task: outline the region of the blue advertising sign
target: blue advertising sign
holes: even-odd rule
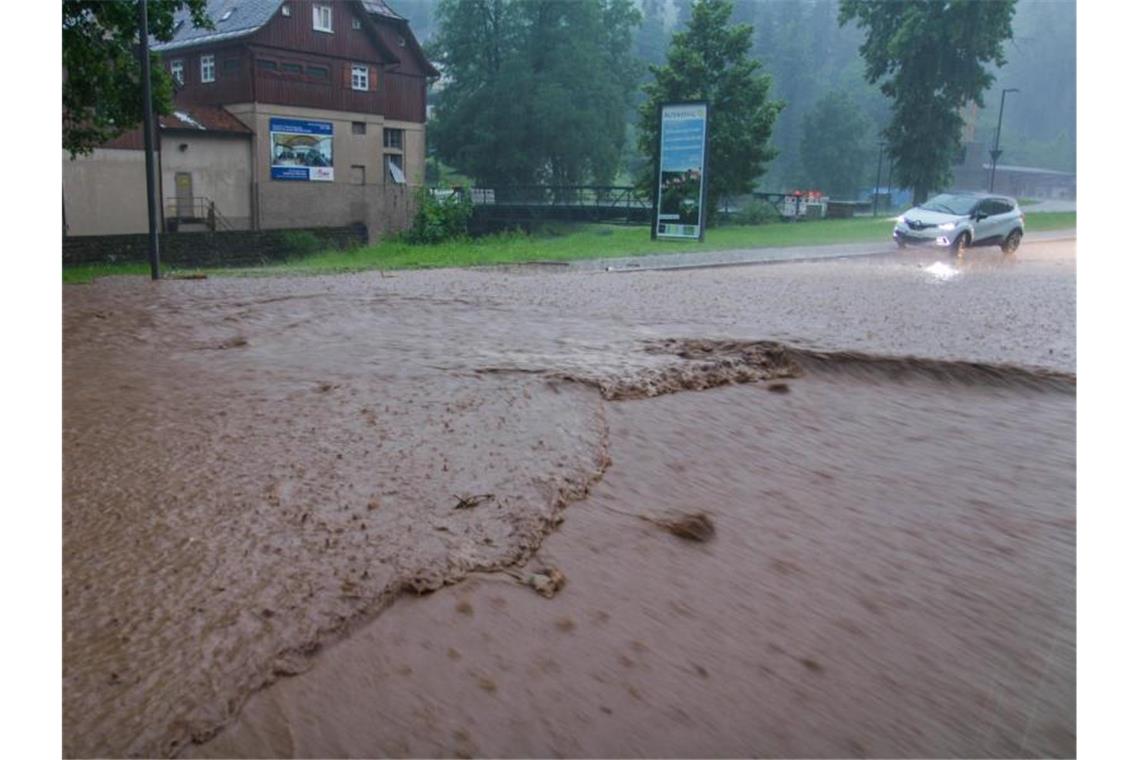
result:
[[[705,220],[704,209],[707,148],[708,105],[703,103],[666,104],[662,106],[659,175],[654,237],[689,239],[703,239]]]
[[[334,181],[333,161],[333,126],[331,122],[281,118],[270,118],[271,178],[281,180],[318,181]]]

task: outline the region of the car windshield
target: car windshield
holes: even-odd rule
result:
[[[940,194],[922,203],[919,208],[927,210],[958,215],[969,214],[979,199],[975,196],[947,194]]]

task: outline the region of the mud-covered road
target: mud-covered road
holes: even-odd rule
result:
[[[280,754],[1048,754],[1073,752],[1075,243],[1028,243],[1014,259],[983,249],[959,263],[923,252],[853,260],[632,275],[561,273],[538,268],[198,281],[104,280],[64,291],[64,734],[66,755]],[[684,544],[636,516],[695,506],[711,514],[720,531],[707,545]],[[543,544],[571,581],[548,601],[496,570],[515,568]],[[260,693],[230,730],[204,746],[265,683],[306,670]],[[420,600],[404,596],[461,580],[476,571],[481,579]],[[343,697],[304,701],[324,683]],[[609,678],[625,697],[598,692]]]

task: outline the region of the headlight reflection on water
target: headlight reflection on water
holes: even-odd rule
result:
[[[947,281],[961,274],[960,270],[943,262],[940,261],[923,268],[923,271],[940,281]]]

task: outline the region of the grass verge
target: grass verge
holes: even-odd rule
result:
[[[651,241],[647,228],[604,225],[579,226],[557,235],[502,234],[470,240],[418,246],[392,240],[352,250],[320,252],[292,261],[251,269],[229,269],[207,270],[211,275],[248,275],[309,274],[418,268],[461,267],[540,261],[566,261],[668,253],[889,241],[894,216],[879,217],[745,226],[726,226],[708,230],[705,242]],[[148,274],[147,264],[112,264],[64,268],[64,283],[86,283],[98,276]],[[1074,228],[1077,222],[1074,212],[1027,214],[1027,228],[1031,232]]]

